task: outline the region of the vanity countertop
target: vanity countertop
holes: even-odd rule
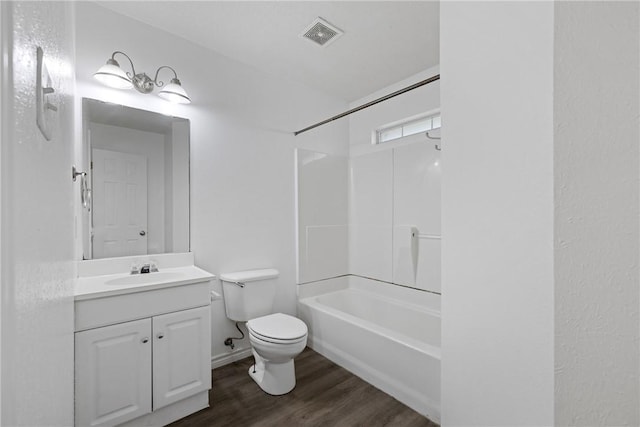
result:
[[[123,273],[82,277],[77,278],[74,295],[76,301],[133,293],[197,283],[212,280],[215,276],[193,265],[170,268],[163,268],[158,272],[132,275]]]

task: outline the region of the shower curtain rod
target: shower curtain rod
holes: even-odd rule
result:
[[[359,111],[377,104],[417,88],[431,83],[440,79],[440,75],[438,74],[431,77],[379,98],[332,117],[307,127],[301,130],[293,132],[295,136],[312,129],[349,115],[355,112]]]

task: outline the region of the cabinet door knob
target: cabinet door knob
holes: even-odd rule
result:
[[[159,333],[157,336],[158,339],[162,339],[164,336],[164,334],[163,333]]]
[[[144,345],[145,344],[149,341],[148,337],[145,337],[141,339],[141,341]]]

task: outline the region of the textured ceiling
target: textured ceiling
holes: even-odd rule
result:
[[[330,1],[323,2],[305,1],[290,2],[282,1],[133,1],[129,2],[101,1],[100,5],[183,38],[228,57],[266,72],[310,86],[347,101],[353,101],[439,63],[439,3],[432,1]],[[319,16],[344,31],[344,35],[327,47],[318,46],[299,36]]]

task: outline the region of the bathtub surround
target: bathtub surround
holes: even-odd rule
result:
[[[296,189],[298,258],[297,283],[305,283],[348,274],[348,215],[347,211],[348,201],[348,157],[323,153],[298,148],[296,152]]]
[[[362,111],[349,117],[350,147],[349,180],[349,273],[378,280],[417,288],[440,294],[440,219],[440,151],[435,149],[435,144],[422,133],[397,141],[375,145],[371,143],[372,131],[408,118],[431,112],[437,112],[440,105],[440,80]],[[433,67],[354,102],[352,106],[366,102],[425,78],[439,73],[439,67]],[[437,239],[419,238],[428,235]]]
[[[427,140],[423,132],[403,139],[401,143],[387,143],[377,151],[352,155],[350,159],[349,180],[349,257],[350,273],[439,294],[440,290],[440,195],[441,153],[432,141]]]
[[[391,150],[385,150],[362,156],[350,158],[349,165],[350,169],[349,192],[349,214],[350,220],[349,235],[349,271],[354,274],[373,278],[387,282],[393,282],[393,246],[392,248],[393,222],[393,178],[392,155]]]
[[[441,43],[443,142],[443,286],[442,421],[444,425],[575,425],[582,426],[640,424],[639,287],[638,175],[638,120],[639,9],[637,2],[442,2],[441,7]]]
[[[56,425],[73,425],[73,291],[75,272],[74,252],[73,196],[78,190],[79,182],[72,183],[74,64],[74,6],[67,2],[0,2],[2,58],[8,60],[8,69],[3,66],[0,92],[2,99],[1,193],[2,217],[1,235],[2,341],[1,367],[2,393],[0,424],[10,426]],[[51,141],[45,140],[36,124],[36,48],[42,48],[55,93],[48,95],[48,100],[56,106]]]
[[[394,122],[418,115],[437,111],[439,104],[439,80],[349,116],[350,148],[349,158],[317,150],[298,150],[296,157],[298,256],[298,284],[350,274],[440,293],[440,153],[423,133],[385,144],[371,145],[372,131]],[[433,67],[352,103],[351,107],[366,103],[438,73],[438,67]]]

